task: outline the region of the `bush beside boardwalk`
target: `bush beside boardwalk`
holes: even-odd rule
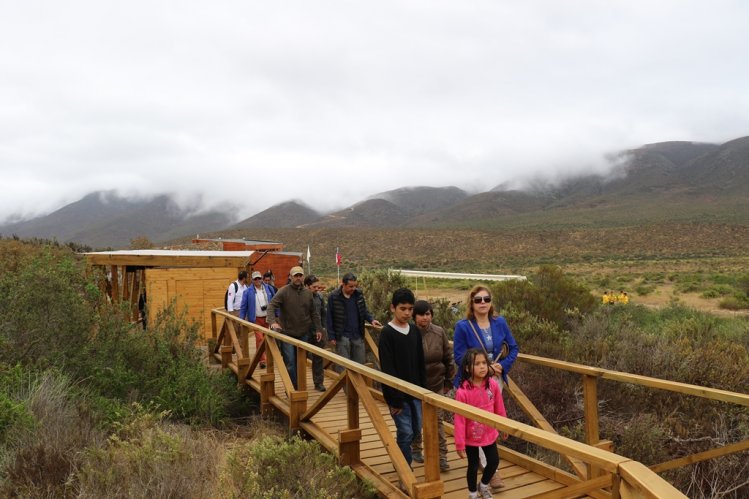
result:
[[[169,307],[147,330],[128,321],[126,312],[106,303],[98,288],[85,277],[82,267],[67,246],[37,241],[33,245],[14,240],[0,242],[0,497],[247,497],[247,493],[263,491],[251,473],[255,460],[252,448],[255,434],[284,434],[276,424],[247,416],[253,412],[251,399],[237,387],[235,376],[207,368],[202,350],[197,349],[197,331],[179,312]],[[323,457],[313,462],[322,475],[336,477],[337,483],[288,480],[274,489],[273,497],[371,497],[372,491],[355,480],[352,472],[341,468]],[[318,445],[295,440],[285,444],[288,455],[323,454]]]

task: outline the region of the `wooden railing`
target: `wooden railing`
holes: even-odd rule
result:
[[[398,491],[359,459],[362,434],[359,423],[360,405],[367,414],[403,485],[412,497],[424,498],[439,497],[443,492],[443,484],[440,479],[438,437],[438,410],[442,409],[484,423],[515,437],[577,460],[587,468],[597,470],[597,475],[583,478],[556,469],[508,449],[503,449],[534,471],[549,474],[566,487],[537,496],[559,498],[586,495],[599,498],[681,498],[685,496],[643,464],[600,448],[566,438],[551,432],[486,412],[405,382],[374,369],[339,356],[326,350],[242,320],[220,309],[213,309],[212,314],[212,335],[216,342],[210,356],[220,361],[223,367],[232,369],[237,375],[239,383],[247,384],[260,394],[262,413],[275,408],[287,416],[290,430],[303,430],[315,438],[343,464],[351,466],[360,476],[371,478],[383,494],[390,495]],[[424,480],[419,482],[404,458],[377,404],[383,397],[372,386],[374,382],[391,386],[420,400],[423,408]],[[307,353],[313,353],[343,368],[342,373],[326,372],[327,376],[335,381],[309,408],[306,381]],[[334,437],[311,420],[344,386],[347,403],[347,424]],[[293,345],[297,350],[298,387],[294,389],[279,348],[278,341]],[[248,354],[250,331],[264,332],[266,339],[253,357]],[[253,374],[264,351],[267,355],[267,371],[256,378]],[[286,397],[276,393],[276,377],[280,377]]]
[[[519,354],[518,361],[578,374],[582,379],[584,402],[585,442],[590,445],[600,444],[598,418],[598,380],[603,379],[691,396],[749,407],[749,394],[744,394],[655,378],[598,368],[526,354]],[[651,471],[659,472],[674,469],[715,458],[744,451],[749,449],[749,438],[742,441],[650,466]]]

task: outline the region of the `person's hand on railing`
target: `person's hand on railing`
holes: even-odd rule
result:
[[[281,327],[278,323],[274,323],[269,326],[269,328],[272,330],[278,332],[280,332],[282,328]]]

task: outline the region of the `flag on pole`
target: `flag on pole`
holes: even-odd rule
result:
[[[340,267],[342,262],[342,257],[339,251],[339,250],[338,246],[336,249],[336,256],[335,254],[336,264],[339,268]]]

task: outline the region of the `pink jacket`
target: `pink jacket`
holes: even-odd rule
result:
[[[456,392],[455,400],[466,403],[472,406],[506,417],[506,412],[500,389],[495,378],[490,378],[490,388],[480,388],[472,385],[470,381],[463,382]],[[495,443],[499,434],[498,430],[484,424],[476,422],[458,414],[454,415],[454,433],[456,450],[465,450],[466,446],[480,447]]]

